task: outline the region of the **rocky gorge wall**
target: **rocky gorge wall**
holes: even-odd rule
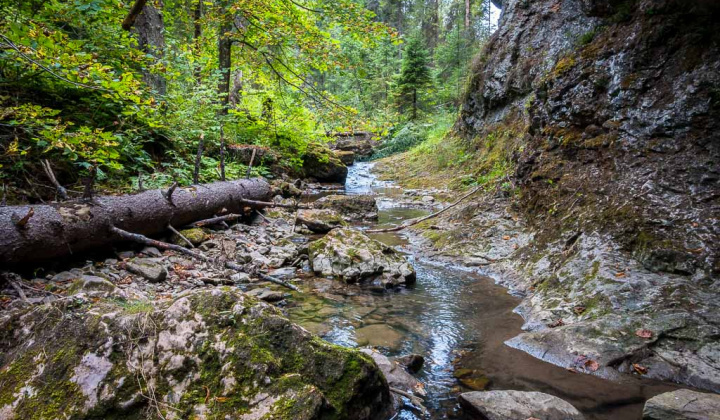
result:
[[[434,222],[416,227],[437,253],[460,258],[469,265],[488,267],[487,272],[526,298],[518,309],[525,319],[525,332],[507,343],[552,363],[583,372],[613,377],[622,372],[678,382],[720,392],[720,281],[720,228],[718,224],[720,180],[720,4],[712,1],[505,0],[499,28],[475,62],[469,86],[454,132],[468,149],[475,149],[477,161],[504,159],[510,169],[502,192],[491,192],[451,210]]]
[[[522,139],[513,154],[516,182],[521,188],[524,210],[535,223],[551,224],[565,232],[597,229],[609,232],[650,269],[702,277],[720,272],[718,210],[720,164],[720,4],[712,1],[663,1],[553,0],[541,1],[505,0],[501,26],[477,61],[471,84],[456,128],[467,139],[482,137],[499,125],[522,127],[516,134]]]

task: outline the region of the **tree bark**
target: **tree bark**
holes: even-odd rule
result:
[[[141,50],[155,57],[156,62],[162,59],[164,55],[165,45],[164,31],[165,31],[163,18],[161,12],[150,3],[143,7],[142,12],[137,17],[134,24],[138,34],[138,45]],[[155,71],[150,71],[143,68],[143,77],[145,82],[156,92],[163,97],[166,93],[166,81],[163,75]]]
[[[228,33],[232,30],[232,26],[228,23],[223,23],[220,28],[220,32],[218,40],[218,47],[219,69],[221,76],[218,88],[218,92],[221,103],[220,116],[227,115],[229,104],[230,81],[231,77],[231,57],[232,41],[228,35]]]
[[[111,226],[143,235],[157,234],[166,230],[168,224],[175,226],[185,226],[195,221],[212,217],[222,211],[241,214],[244,208],[253,207],[252,200],[267,200],[271,194],[269,183],[259,179],[252,179],[199,185],[189,188],[177,188],[172,195],[172,200],[167,200],[163,190],[149,190],[135,195],[95,197],[92,204],[77,202],[32,206],[34,214],[21,228],[15,224],[16,219],[30,213],[31,206],[10,206],[0,208],[0,265],[16,265],[56,258],[109,244],[119,239],[110,233]]]
[[[194,40],[196,59],[199,60],[201,53],[201,45],[202,27],[201,22],[203,9],[202,8],[203,4],[203,0],[197,0],[196,6],[195,6],[193,19],[194,31]],[[194,72],[195,78],[199,84],[202,80],[201,67],[197,62],[195,65]]]

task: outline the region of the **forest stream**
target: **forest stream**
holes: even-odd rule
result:
[[[418,247],[403,232],[371,234],[374,238],[405,252],[417,270],[417,283],[413,286],[383,293],[374,293],[363,287],[320,278],[303,283],[303,290],[310,292],[295,297],[288,310],[289,318],[334,344],[352,347],[372,346],[389,356],[419,354],[425,357],[425,364],[417,377],[426,385],[427,396],[425,403],[433,419],[463,418],[456,399],[459,393],[474,389],[540,391],[560,397],[579,409],[589,419],[635,420],[640,418],[644,402],[654,395],[673,390],[677,386],[628,376],[621,382],[614,382],[552,365],[505,345],[504,341],[520,333],[523,321],[513,310],[521,300],[493,281],[491,275],[433,260],[422,255]],[[378,180],[372,173],[373,163],[360,162],[350,167],[345,194],[373,194],[377,196],[379,211],[378,225],[385,227],[428,214],[429,210],[405,207],[400,201],[404,191],[394,184]],[[397,414],[397,419],[418,419],[417,410],[406,409]]]

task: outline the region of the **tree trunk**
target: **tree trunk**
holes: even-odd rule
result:
[[[422,23],[422,30],[429,50],[432,52],[437,45],[439,36],[438,29],[439,31],[439,0],[427,0],[425,4],[426,10]]]
[[[412,107],[413,105],[412,112],[412,120],[416,120],[417,116],[417,89],[413,89],[413,94]]]
[[[141,50],[153,56],[158,61],[162,59],[164,55],[165,44],[164,33],[164,24],[161,12],[149,2],[143,7],[142,11],[137,17],[134,24],[138,34],[138,45]],[[145,83],[161,96],[166,95],[166,81],[164,76],[160,72],[143,69],[143,76]],[[162,6],[162,2],[158,3]]]
[[[227,115],[228,111],[229,101],[230,82],[231,76],[231,53],[232,41],[228,35],[232,28],[230,24],[225,23],[221,25],[218,41],[219,69],[221,76],[218,88],[218,92],[221,103],[220,115]]]
[[[202,28],[201,24],[203,0],[198,0],[194,10],[193,22],[194,28],[194,40],[196,59],[199,61],[201,54],[201,44]],[[198,83],[201,83],[202,79],[200,63],[196,63],[194,70],[194,76]]]
[[[144,235],[153,235],[165,231],[168,225],[183,226],[198,220],[210,218],[222,211],[242,214],[244,207],[253,207],[242,199],[265,200],[271,196],[269,183],[259,179],[252,179],[208,184],[175,189],[168,201],[166,190],[150,190],[135,195],[95,197],[92,203],[68,202],[53,205],[11,206],[0,208],[0,259],[2,266],[23,264],[61,257],[110,244],[121,239],[110,233],[110,228],[114,226],[123,230]]]
[[[469,30],[470,26],[471,14],[471,0],[465,0],[465,30]]]

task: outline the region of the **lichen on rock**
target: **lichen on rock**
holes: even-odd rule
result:
[[[138,418],[145,414],[168,419],[197,418],[223,418],[228,415],[239,418],[315,419],[324,418],[373,419],[386,417],[391,404],[387,384],[372,360],[359,352],[326,343],[283,317],[278,310],[234,290],[217,288],[209,291],[189,292],[172,301],[159,302],[145,312],[128,312],[116,301],[106,300],[90,304],[65,300],[37,307],[5,312],[0,318],[0,384],[0,413],[3,419],[92,418]]]

